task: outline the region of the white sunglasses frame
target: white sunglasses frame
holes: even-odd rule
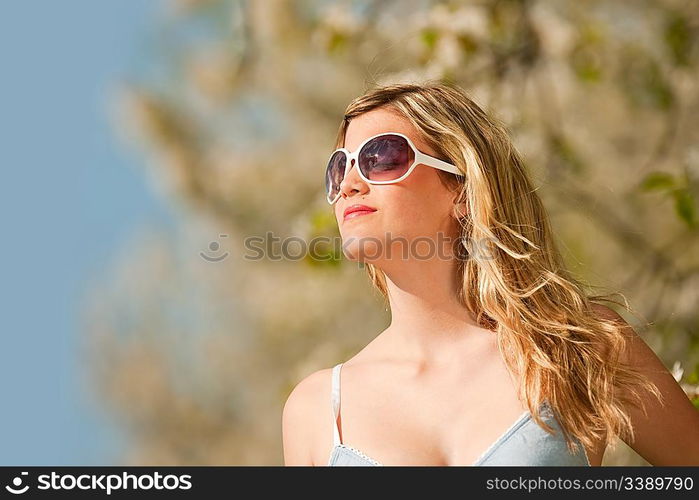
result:
[[[358,156],[364,146],[370,141],[378,137],[386,135],[394,135],[404,138],[414,154],[414,159],[412,163],[403,175],[395,180],[383,181],[373,181],[366,178],[361,169],[357,168],[358,175],[367,183],[377,185],[397,183],[407,178],[417,165],[422,164],[458,175],[463,177],[465,175],[454,165],[424,153],[419,150],[407,136],[401,133],[393,132],[385,132],[370,137],[366,139],[351,153],[345,148],[339,148],[332,152],[329,156],[325,171],[327,181],[327,168],[333,156],[339,151],[343,151],[347,158],[343,179],[344,180],[347,174],[354,164],[358,165]],[[341,189],[332,201],[326,193],[326,200],[331,206],[338,200],[341,195]]]

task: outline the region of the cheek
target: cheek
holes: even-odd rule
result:
[[[399,224],[408,234],[419,235],[432,235],[443,227],[445,221],[448,217],[451,209],[451,195],[437,177],[435,172],[423,171],[421,176],[416,172],[401,186],[397,185],[386,193],[387,206],[391,207],[390,220]]]
[[[338,207],[340,205],[337,203],[333,206],[333,210],[335,217],[336,221],[339,225],[342,222],[343,216],[341,212]]]
[[[397,190],[386,197],[386,211],[384,220],[388,230],[409,236],[433,235],[443,227],[445,220],[445,216],[449,208],[445,206],[443,197],[435,196],[435,192],[428,189],[407,189],[402,190]]]

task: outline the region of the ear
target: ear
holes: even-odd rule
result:
[[[464,202],[460,203],[455,203],[453,206],[452,212],[452,216],[457,219],[461,219],[467,216],[467,204]]]

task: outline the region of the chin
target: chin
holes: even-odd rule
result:
[[[384,246],[384,242],[383,238],[377,236],[373,236],[374,233],[365,233],[358,231],[343,235],[343,242],[344,254],[348,260],[365,263],[371,263],[380,259]]]
[[[358,220],[354,221],[350,219],[342,224],[340,228],[340,233],[344,241],[352,239],[353,240],[366,240],[383,242],[385,236],[381,229],[375,224],[370,224],[366,222]]]

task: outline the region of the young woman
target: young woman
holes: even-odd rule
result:
[[[327,199],[334,209],[347,258],[365,264],[371,283],[381,291],[390,306],[391,324],[350,360],[306,376],[289,395],[281,417],[285,465],[600,465],[607,446],[619,436],[652,465],[699,465],[699,413],[657,356],[618,314],[598,301],[611,299],[588,295],[563,266],[545,210],[506,132],[459,88],[437,83],[421,85],[399,84],[373,89],[348,106],[326,172]]]

